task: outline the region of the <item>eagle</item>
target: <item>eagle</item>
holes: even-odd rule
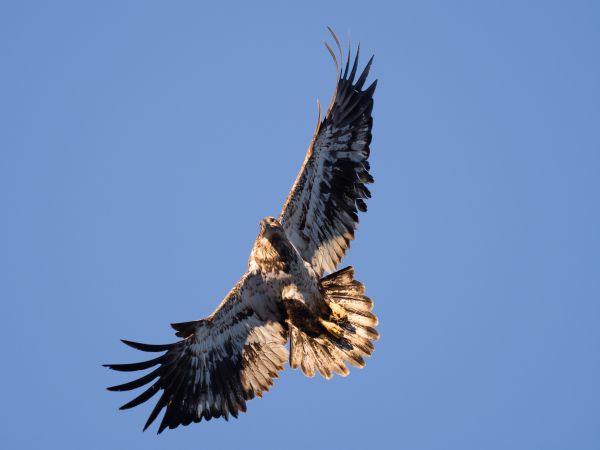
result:
[[[324,43],[335,63],[337,78],[333,97],[323,118],[319,103],[317,125],[300,171],[278,217],[264,217],[250,255],[247,270],[211,315],[203,319],[171,324],[179,341],[160,345],[121,341],[134,349],[160,355],[146,361],[127,364],[105,364],[111,369],[125,373],[154,368],[136,380],[107,388],[111,391],[128,391],[146,386],[145,390],[119,409],[124,410],[137,406],[160,394],[144,426],[145,431],[164,409],[158,432],[214,418],[238,417],[239,412],[246,412],[246,401],[266,393],[287,361],[292,368],[300,368],[306,376],[313,377],[317,372],[329,380],[335,373],[345,377],[349,372],[347,364],[357,367],[365,366],[364,356],[371,356],[374,349],[373,342],[379,338],[372,300],[365,295],[365,286],[355,279],[352,266],[335,271],[349,248],[359,222],[358,213],[367,211],[365,200],[372,197],[367,185],[374,182],[368,161],[372,136],[373,96],[378,80],[364,88],[373,59],[373,55],[357,77],[360,44],[351,63],[350,47],[344,68],[342,47],[336,34],[328,27],[337,47],[339,58],[329,45]]]

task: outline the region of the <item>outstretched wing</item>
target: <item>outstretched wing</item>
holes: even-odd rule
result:
[[[246,401],[267,391],[288,357],[285,345],[287,341],[287,331],[284,325],[280,301],[254,289],[256,279],[251,275],[245,275],[211,316],[202,320],[171,325],[183,340],[172,344],[153,345],[122,341],[127,345],[146,352],[166,352],[159,357],[143,362],[131,364],[111,364],[106,366],[114,370],[128,372],[158,367],[140,378],[124,384],[107,388],[112,391],[127,391],[151,384],[144,392],[119,409],[128,409],[145,402],[161,391],[160,396],[145,425],[144,430],[154,421],[162,410],[166,410],[158,430],[159,434],[165,429],[222,416],[226,419],[230,415],[237,417],[239,411],[246,412]]]
[[[336,91],[323,121],[318,124],[303,165],[281,212],[280,219],[288,237],[306,261],[310,262],[319,276],[326,272],[333,272],[347,251],[358,223],[358,211],[366,211],[365,199],[370,198],[370,193],[366,185],[373,182],[368,161],[371,140],[373,97],[377,81],[363,89],[373,58],[369,60],[361,75],[355,80],[359,55],[358,49],[350,70],[350,54],[343,73],[339,72]],[[333,57],[337,68],[337,61],[332,50],[327,46]],[[332,32],[340,51],[339,41]]]

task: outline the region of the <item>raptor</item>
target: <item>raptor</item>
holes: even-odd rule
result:
[[[127,345],[145,352],[158,353],[157,357],[138,363],[105,365],[113,370],[126,372],[153,369],[134,381],[107,388],[112,391],[127,391],[146,386],[139,395],[120,408],[127,409],[137,406],[158,395],[158,399],[145,425],[144,430],[164,411],[158,431],[218,417],[228,418],[246,410],[246,402],[268,390],[286,362],[311,377],[318,373],[329,380],[335,372],[343,377],[349,373],[348,366],[364,367],[364,357],[373,354],[373,343],[379,336],[376,330],[377,318],[372,312],[373,303],[365,294],[364,285],[355,280],[353,267],[336,270],[353,240],[358,223],[358,213],[367,210],[365,200],[371,197],[367,185],[373,182],[368,161],[371,141],[373,98],[376,81],[365,87],[373,56],[358,75],[359,46],[351,63],[350,50],[342,68],[343,52],[337,36],[329,29],[339,52],[339,58],[329,45],[325,44],[335,63],[338,76],[333,97],[323,117],[319,106],[317,126],[298,176],[278,217],[267,217],[260,222],[260,230],[250,254],[247,271],[210,316],[200,320],[171,324],[180,340],[174,343],[159,345],[122,341]]]

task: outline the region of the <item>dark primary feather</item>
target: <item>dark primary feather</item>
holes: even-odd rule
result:
[[[373,59],[370,58],[358,79],[354,81],[358,70],[359,48],[351,67],[349,54],[343,73],[338,79],[336,92],[326,116],[320,124],[307,153],[306,159],[282,210],[280,220],[289,238],[305,260],[310,262],[318,275],[334,271],[349,247],[358,223],[358,211],[367,211],[365,200],[372,196],[366,185],[373,182],[368,161],[371,141],[373,97],[377,80],[363,90]]]

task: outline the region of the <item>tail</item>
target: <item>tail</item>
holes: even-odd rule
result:
[[[374,328],[377,324],[377,317],[371,312],[373,301],[364,295],[365,289],[363,284],[353,279],[354,271],[352,267],[348,267],[321,279],[320,285],[324,300],[328,307],[320,318],[306,310],[300,311],[295,308],[288,309],[291,348],[290,357],[291,368],[301,367],[305,375],[312,377],[317,369],[325,379],[331,378],[334,372],[345,377],[349,372],[346,363],[362,368],[365,364],[363,357],[371,355],[374,349],[372,341],[379,339],[379,334]]]

